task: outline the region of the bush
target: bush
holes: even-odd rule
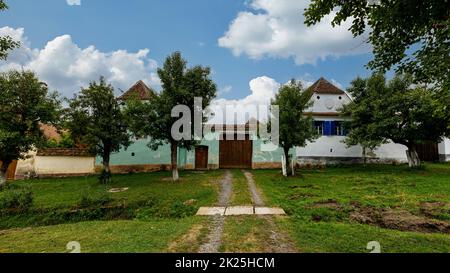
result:
[[[34,200],[33,194],[30,188],[19,189],[9,190],[4,194],[0,197],[0,210],[13,210],[21,212],[28,211],[32,207],[33,203],[33,198]]]
[[[79,202],[78,207],[81,208],[86,208],[99,207],[104,206],[108,204],[112,201],[112,199],[108,194],[104,194],[100,196],[93,197],[88,194],[83,194]]]

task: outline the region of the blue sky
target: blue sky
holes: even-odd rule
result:
[[[122,90],[141,76],[154,88],[159,89],[155,73],[156,67],[162,64],[166,56],[176,50],[180,50],[191,65],[200,64],[212,67],[213,77],[221,91],[220,98],[242,100],[258,90],[250,90],[249,83],[256,78],[283,84],[293,77],[309,83],[323,76],[346,88],[355,76],[368,74],[364,66],[371,58],[368,48],[342,31],[324,30],[325,22],[320,30],[308,29],[302,24],[301,7],[307,5],[296,0],[133,0],[126,1],[110,0],[81,0],[81,5],[70,5],[64,0],[16,0],[7,2],[11,9],[0,14],[0,33],[10,34],[22,40],[25,48],[13,54],[10,60],[1,64],[3,70],[19,66],[36,70],[41,77],[68,97],[91,77],[97,78],[96,73],[110,73],[113,84]],[[90,61],[95,58],[102,59],[91,66]],[[86,67],[98,67],[98,72],[94,69],[88,73]],[[122,56],[116,58],[114,53],[120,51]],[[84,76],[76,79],[77,72]],[[63,74],[72,69],[71,74]],[[106,71],[110,68],[116,72]],[[145,49],[149,51],[139,53]]]

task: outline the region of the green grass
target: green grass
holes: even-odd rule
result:
[[[12,183],[8,189],[0,192],[0,198],[4,197],[8,191],[22,189],[31,189],[35,202],[29,211],[15,212],[0,212],[0,252],[64,252],[68,241],[79,241],[83,252],[165,252],[177,250],[171,243],[179,240],[194,226],[204,225],[201,218],[193,217],[199,206],[211,206],[216,202],[219,184],[214,182],[223,176],[223,171],[213,171],[207,173],[181,172],[181,180],[175,183],[170,180],[170,174],[165,172],[144,174],[114,175],[112,184],[100,185],[96,176],[72,178],[28,180]],[[107,193],[110,188],[129,188],[129,190],[119,193]],[[195,247],[196,241],[186,243],[191,247]]]
[[[233,178],[233,193],[231,199],[231,205],[236,206],[248,205],[252,205],[251,193],[250,193],[247,180],[244,174],[241,170],[232,170]]]
[[[80,242],[82,253],[136,253],[159,252],[166,252],[170,242],[187,232],[189,229],[198,219],[192,217],[181,219],[170,219],[147,221],[103,221],[85,222],[25,229],[16,229],[4,231],[0,231],[0,253],[62,253],[67,252],[66,247],[67,243],[73,241]]]
[[[265,231],[267,226],[266,220],[255,216],[234,216],[232,217],[227,217],[224,226],[224,232],[222,238],[222,244],[219,250],[220,252],[231,253],[263,253],[265,250],[265,244],[267,240]]]
[[[197,200],[197,204],[200,206],[215,202],[217,198],[217,190],[211,185],[210,180],[219,178],[223,173],[219,171],[207,172],[209,173],[181,172],[181,181],[175,183],[170,180],[170,173],[166,172],[162,172],[143,174],[117,175],[113,176],[113,182],[107,185],[103,185],[99,184],[97,176],[53,179],[43,179],[14,182],[14,187],[31,187],[34,195],[34,203],[35,207],[44,208],[50,208],[69,207],[78,205],[82,197],[86,195],[93,199],[102,197],[106,194],[117,202],[137,203],[147,201],[152,199],[161,201],[165,203],[171,203],[175,200],[187,201],[193,199]],[[112,188],[123,188],[128,187],[128,191],[120,193],[108,194],[107,191]],[[0,197],[6,192],[0,192]]]
[[[356,204],[361,207],[388,208],[407,210],[415,214],[420,214],[420,203],[425,202],[450,202],[450,164],[427,164],[423,170],[410,170],[405,166],[368,166],[334,167],[321,170],[300,170],[298,177],[286,179],[281,176],[278,171],[254,171],[255,179],[258,185],[263,191],[270,206],[282,206],[291,217],[280,224],[291,233],[295,240],[299,249],[305,252],[368,252],[365,247],[369,241],[380,241],[384,252],[450,252],[450,236],[445,234],[427,234],[415,232],[404,232],[380,228],[373,226],[357,224],[349,220],[348,213],[352,206]],[[315,203],[330,200],[337,201],[343,208],[338,210],[332,208],[314,207]],[[439,218],[444,219],[449,216],[448,211],[440,213]],[[321,221],[317,222],[312,219],[320,217]]]

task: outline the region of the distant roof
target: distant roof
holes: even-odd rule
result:
[[[150,88],[141,80],[137,81],[132,87],[121,96],[117,99],[122,100],[127,100],[131,98],[136,97],[140,99],[141,100],[150,100],[155,94],[155,92]]]
[[[328,94],[343,95],[346,93],[322,77],[310,87],[308,89],[309,92],[320,94]]]

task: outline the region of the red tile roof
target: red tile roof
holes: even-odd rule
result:
[[[155,94],[155,92],[150,88],[141,80],[136,83],[127,91],[124,94],[117,99],[121,100],[125,100],[129,99],[133,97],[136,97],[141,100],[150,100]]]
[[[310,87],[308,89],[309,92],[320,94],[328,94],[343,95],[346,93],[322,77],[315,83]]]

